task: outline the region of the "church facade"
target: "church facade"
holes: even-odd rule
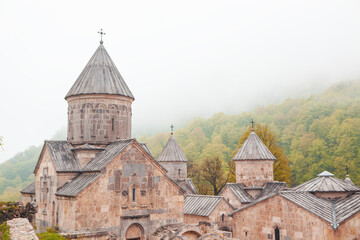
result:
[[[274,181],[273,166],[276,159],[253,130],[233,159],[236,165],[236,183],[228,183],[217,196],[207,196],[199,195],[191,179],[187,177],[187,159],[177,142],[172,132],[159,158],[155,159],[145,144],[131,138],[132,103],[135,98],[114,64],[101,41],[99,46],[64,99],[68,102],[68,128],[66,141],[45,141],[34,171],[36,181],[21,191],[24,204],[31,202],[37,205],[37,212],[35,218],[39,231],[56,226],[62,234],[74,239],[81,237],[85,239],[125,239],[129,240],[158,239],[220,239],[273,239],[277,240],[306,239],[360,239],[360,189],[349,180],[341,180],[326,172],[310,181],[292,189],[288,188],[286,183]]]

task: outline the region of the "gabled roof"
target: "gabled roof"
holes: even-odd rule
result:
[[[33,182],[20,191],[20,193],[27,194],[35,194],[35,181]]]
[[[295,187],[291,189],[294,191],[298,191],[319,192],[360,192],[360,188],[353,184],[341,179],[334,177],[334,175],[328,172],[322,173],[318,175],[319,176]]]
[[[342,223],[344,221],[356,213],[360,211],[360,193],[356,193],[342,200],[342,199],[337,201],[335,205],[336,217],[338,224]]]
[[[252,131],[246,140],[238,151],[233,160],[273,160],[277,159],[274,156],[261,140],[256,134],[255,131]]]
[[[40,161],[46,148],[49,150],[50,156],[54,165],[56,171],[59,172],[79,172],[81,171],[81,167],[75,156],[74,152],[71,150],[73,147],[71,144],[66,141],[45,141],[44,144],[42,151],[40,155],[36,166],[34,172],[35,173],[39,167]]]
[[[262,197],[268,196],[272,194],[275,194],[288,187],[286,183],[284,182],[267,182],[262,190],[256,198],[257,199],[264,198]]]
[[[56,195],[61,196],[74,197],[87,187],[101,175],[100,173],[83,173],[85,174],[80,174],[73,179],[72,180],[72,181],[66,184],[62,187],[56,192]]]
[[[113,158],[124,150],[128,146],[129,146],[134,139],[129,139],[125,140],[122,140],[116,141],[107,146],[106,149],[99,153],[84,167],[83,171],[101,171],[101,169],[107,165]]]
[[[198,194],[197,190],[191,179],[192,178],[188,178],[186,179],[182,179],[174,180],[175,183],[180,186],[183,190],[189,194]]]
[[[89,94],[108,94],[125,96],[134,99],[134,97],[131,92],[114,63],[105,49],[103,44],[100,44],[99,46],[85,67],[76,81],[67,94],[65,98],[67,98],[71,96]]]
[[[84,168],[82,172],[77,176],[69,183],[66,184],[55,194],[60,196],[75,197],[88,186],[96,180],[102,173],[98,173],[119,154],[123,152],[127,147],[134,143],[141,147],[151,158],[150,159],[153,164],[159,168],[159,170],[163,172],[165,178],[178,189],[181,194],[186,193],[183,189],[172,180],[166,176],[166,169],[161,166],[149,153],[148,149],[144,143],[140,143],[135,139],[128,139],[126,140],[122,140],[116,141],[107,146],[106,149],[96,155],[96,157],[89,162]]]
[[[329,223],[333,223],[333,218],[332,203],[329,201],[322,198],[316,196],[308,192],[298,192],[284,191],[286,192],[281,192],[280,195],[291,201],[297,205],[312,213],[329,222]]]
[[[268,199],[276,196],[280,196],[292,202],[307,211],[330,223],[333,229],[337,229],[339,224],[340,224],[352,216],[360,211],[360,193],[356,193],[344,199],[340,199],[336,201],[330,201],[314,195],[309,192],[280,191],[282,192],[269,195],[256,200],[249,204],[243,207],[232,212],[229,216],[233,216],[236,213],[256,205]]]
[[[191,215],[204,216],[206,217],[210,215],[220,203],[223,200],[230,206],[234,209],[231,205],[231,204],[226,201],[223,196],[218,196],[198,195],[187,195],[184,201],[184,214]]]
[[[186,162],[188,161],[185,155],[180,147],[177,142],[173,135],[174,134],[171,134],[169,139],[158,159],[157,161],[160,162]]]
[[[145,143],[139,143],[142,148],[151,156],[153,157],[149,149]]]
[[[70,150],[73,148],[71,144],[66,141],[46,141],[45,144],[46,144],[48,148],[55,167],[56,171],[61,172],[74,172],[81,171],[81,167],[79,163],[76,159],[74,153]]]
[[[226,188],[230,188],[229,189],[241,203],[249,203],[253,201],[253,199],[244,189],[244,185],[241,183],[227,183],[224,188],[223,188],[219,194],[220,197],[222,193]]]

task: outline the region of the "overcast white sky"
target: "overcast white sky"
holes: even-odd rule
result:
[[[104,45],[136,98],[133,104],[133,131],[135,135],[157,131],[168,131],[171,123],[181,128],[188,120],[198,116],[209,117],[216,112],[239,113],[252,109],[256,106],[279,102],[288,97],[296,97],[304,93],[310,93],[339,81],[360,78],[360,1],[209,1],[147,1],[96,1],[0,0],[0,134],[4,139],[4,151],[0,152],[0,162],[6,160],[31,145],[40,145],[44,139],[48,139],[67,122],[66,103],[64,97],[98,46],[99,42],[98,29],[103,28],[105,32]]]

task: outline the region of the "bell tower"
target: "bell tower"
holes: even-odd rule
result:
[[[131,107],[134,97],[106,50],[101,39],[99,46],[85,67],[76,81],[67,94],[65,98],[68,103],[68,122],[67,141],[74,145],[88,144],[101,145],[106,145],[120,139],[127,139],[131,138],[131,129],[132,109]],[[101,37],[104,33],[101,30]]]
[[[276,159],[274,155],[270,151],[257,135],[254,130],[254,123],[252,120],[252,130],[248,137],[239,150],[233,159],[236,165],[236,183],[242,183],[246,187],[262,187],[265,183],[274,181],[273,168],[273,164]]]

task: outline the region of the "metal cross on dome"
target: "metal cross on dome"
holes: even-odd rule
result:
[[[99,32],[98,30],[99,35],[100,33],[101,39],[100,43],[102,44],[103,42],[103,38],[102,40],[103,35],[107,34],[105,32],[104,33],[102,28]]]

